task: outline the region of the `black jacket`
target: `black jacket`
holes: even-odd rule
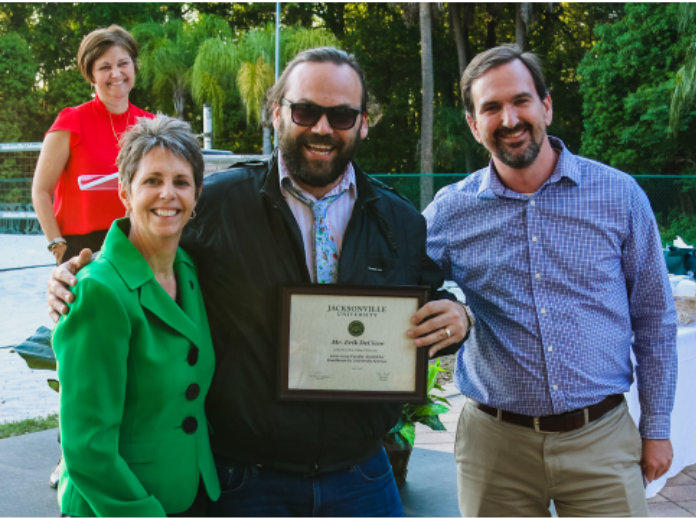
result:
[[[270,162],[253,162],[207,176],[196,210],[198,216],[186,226],[181,244],[196,260],[200,284],[204,295],[217,358],[216,372],[207,399],[207,415],[212,428],[211,441],[215,455],[237,461],[308,473],[325,473],[360,463],[380,452],[382,436],[397,423],[402,405],[391,403],[363,403],[281,402],[277,400],[277,354],[279,335],[279,288],[281,284],[310,282],[300,230],[280,190],[275,156]],[[354,163],[358,196],[344,238],[338,273],[338,283],[373,285],[427,285],[432,287],[431,298],[454,298],[437,291],[444,281],[439,267],[425,254],[426,226],[424,218],[409,202],[382,184],[368,177]]]

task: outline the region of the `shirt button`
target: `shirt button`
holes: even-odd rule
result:
[[[194,400],[199,396],[200,392],[200,387],[198,384],[194,383],[187,388],[186,393],[186,398],[190,401]]]
[[[533,200],[531,201],[530,202],[531,206],[535,206],[535,201]]]
[[[550,352],[554,349],[552,348],[554,347],[550,346],[546,349]]]
[[[558,390],[558,386],[557,385],[553,385],[553,390]]]
[[[198,425],[196,418],[192,416],[185,418],[182,424],[182,427],[185,433],[192,434],[196,432]]]
[[[541,277],[541,274],[537,273],[536,275],[535,273],[535,278],[538,279],[542,278]]]
[[[537,241],[537,237],[535,236],[533,236],[532,239],[533,242],[536,242]]]
[[[544,314],[546,313],[546,309],[542,308],[540,312],[542,313],[540,314]]]

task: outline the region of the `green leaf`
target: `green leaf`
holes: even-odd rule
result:
[[[437,359],[435,364],[429,365],[428,370],[427,393],[430,393],[435,386],[439,367],[440,360]]]
[[[52,379],[48,379],[47,382],[50,388],[57,392],[59,392],[60,388],[60,384],[58,380]]]
[[[399,433],[403,438],[407,440],[410,445],[413,446],[415,439],[415,428],[414,424],[410,423],[406,423]]]
[[[417,417],[438,415],[449,412],[449,408],[443,405],[434,403],[429,403],[431,404],[421,406],[416,412]]]
[[[389,435],[394,434],[396,434],[402,429],[406,422],[403,415],[402,415],[397,423],[388,433]]]
[[[424,425],[429,427],[433,430],[440,431],[445,431],[446,429],[440,420],[435,414],[430,416],[425,416],[420,419],[420,422]]]

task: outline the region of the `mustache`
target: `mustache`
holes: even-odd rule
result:
[[[515,127],[511,129],[507,128],[500,128],[493,133],[495,138],[501,137],[505,137],[522,130],[527,129],[531,134],[533,129],[531,124],[526,122],[519,122]]]

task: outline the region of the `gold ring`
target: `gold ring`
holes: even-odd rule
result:
[[[451,331],[446,327],[445,326],[445,331],[447,335],[448,340],[451,336]]]

